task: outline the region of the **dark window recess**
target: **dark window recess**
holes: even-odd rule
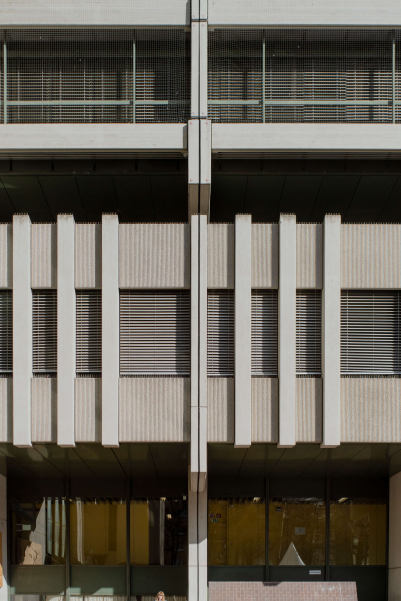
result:
[[[207,363],[207,370],[208,376],[234,376],[234,290],[208,290],[208,297]]]
[[[38,374],[41,373],[53,373],[57,372],[57,290],[35,290],[32,292],[33,306],[33,372]]]
[[[298,290],[296,298],[296,373],[299,375],[308,375],[321,376],[321,337],[322,331],[321,322],[322,318],[321,297],[321,290]]]
[[[77,375],[101,373],[102,365],[102,298],[100,290],[83,290],[76,292],[76,369]]]
[[[12,324],[12,290],[2,290],[0,293],[0,373],[3,374],[12,373],[13,365]]]

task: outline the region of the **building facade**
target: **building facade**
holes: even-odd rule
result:
[[[317,598],[368,601],[401,601],[401,8],[399,3],[272,0],[113,0],[2,0],[0,10],[0,601],[149,601],[161,589],[170,601],[222,601],[234,597],[267,601]]]

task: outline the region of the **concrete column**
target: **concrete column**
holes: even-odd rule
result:
[[[295,445],[296,432],[295,425],[296,364],[296,216],[291,214],[281,214],[279,222],[279,283],[278,306],[278,360],[279,382],[279,447],[291,447]]]
[[[103,214],[102,219],[102,445],[109,447],[119,447],[119,442],[119,224],[117,215]]]
[[[340,215],[326,215],[324,221],[323,273],[322,308],[322,366],[323,388],[323,438],[322,447],[335,447],[340,445],[341,430],[340,415],[340,357],[341,313],[341,219]]]
[[[194,215],[191,219],[191,427],[190,466],[190,486],[192,491],[203,490],[205,486],[207,467],[207,221],[205,216]]]
[[[7,480],[3,475],[0,475],[0,523],[1,545],[1,566],[3,574],[3,581],[2,586],[0,589],[0,601],[8,601],[8,571],[7,567],[8,565],[7,556],[8,552],[7,537],[7,490],[6,492]]]
[[[75,387],[76,365],[76,304],[75,281],[75,224],[73,215],[58,215],[57,222],[57,441],[58,445],[66,447],[75,446]]]
[[[21,447],[31,447],[31,390],[33,345],[32,324],[31,258],[31,222],[28,215],[14,215],[13,222],[13,441],[14,445]]]
[[[251,288],[252,224],[250,215],[236,215],[235,228],[235,428],[234,447],[249,447],[251,443]]]
[[[199,211],[202,215],[206,215],[209,222],[210,216],[210,202],[211,180],[211,131],[212,125],[210,120],[206,119],[200,119],[200,184],[199,207]]]
[[[198,119],[191,119],[188,123],[188,208],[189,220],[191,216],[199,213],[199,194],[200,172],[200,159],[199,155],[200,147],[200,127]]]
[[[388,601],[401,601],[401,472],[390,478],[389,505],[389,572]]]
[[[188,601],[207,601],[208,597],[207,576],[207,486],[203,492],[193,492],[189,491],[188,504],[188,543],[189,547],[188,560]]]

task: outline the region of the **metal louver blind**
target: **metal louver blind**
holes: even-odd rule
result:
[[[278,295],[277,290],[252,290],[252,376],[277,376],[278,372]]]
[[[174,375],[181,376],[190,374],[190,296],[188,292],[146,292],[120,291],[120,374],[151,375]]]
[[[321,376],[321,335],[322,329],[321,322],[322,318],[321,295],[321,290],[298,290],[296,297],[296,374]]]
[[[190,34],[182,28],[133,28],[99,29],[95,28],[55,29],[25,28],[2,31],[4,39],[0,46],[6,48],[6,92],[5,121],[11,123],[113,123],[186,122],[189,118],[190,64]]]
[[[0,373],[11,373],[13,368],[12,357],[12,291],[10,290],[2,290],[0,293]]]
[[[393,80],[395,87],[395,98],[399,103],[399,59],[400,31],[372,29],[254,29],[216,28],[208,34],[208,93],[209,115],[212,120],[218,122],[310,122],[346,123],[389,122],[393,121]],[[401,106],[395,108],[397,122],[401,116]],[[393,39],[395,43],[396,57],[393,66]]]
[[[234,290],[208,290],[208,316],[207,349],[207,370],[208,376],[234,376]]]
[[[76,369],[77,373],[97,373],[101,372],[102,364],[102,298],[100,290],[84,290],[76,292]]]
[[[400,348],[400,291],[342,291],[341,298],[341,374],[373,375],[377,374],[388,375],[401,373]]]
[[[46,373],[57,372],[57,290],[36,290],[32,292],[33,304],[33,372],[38,373]]]

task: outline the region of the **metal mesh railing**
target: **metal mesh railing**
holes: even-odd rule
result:
[[[11,123],[116,123],[185,122],[189,118],[190,68],[189,34],[182,29],[18,29],[2,31],[1,80],[1,121]]]
[[[208,62],[208,91],[209,117],[216,122],[282,122],[305,123],[315,122],[330,123],[384,123],[401,121],[401,32],[392,30],[314,29],[216,29],[209,33]]]

